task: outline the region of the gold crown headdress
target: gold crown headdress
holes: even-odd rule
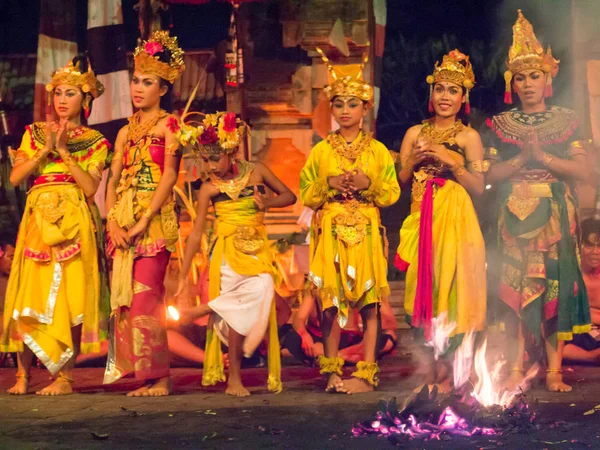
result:
[[[179,122],[174,128],[176,137],[182,146],[191,148],[193,152],[201,156],[206,156],[223,154],[228,155],[234,153],[239,146],[245,133],[250,131],[248,125],[231,112],[217,112],[213,114],[206,114],[199,112],[188,112],[191,102],[189,100]],[[198,84],[193,92],[190,100],[194,98]]]
[[[86,119],[89,117],[90,109],[90,104],[92,97],[96,99],[104,93],[104,87],[101,82],[97,79],[92,69],[89,59],[87,61],[88,65],[87,72],[81,72],[80,67],[80,60],[73,64],[74,57],[65,67],[56,70],[52,73],[50,82],[45,86],[48,93],[48,106],[51,106],[51,94],[58,85],[65,84],[75,86],[79,88],[84,94],[83,106]]]
[[[332,101],[335,96],[349,96],[356,97],[365,102],[372,107],[373,99],[373,87],[363,80],[363,71],[365,64],[369,61],[365,53],[362,64],[354,64],[341,67],[334,67],[321,49],[318,46],[316,49],[327,66],[329,73],[330,83],[324,88],[324,92],[328,100]]]
[[[517,21],[513,26],[513,42],[510,48],[506,62],[508,69],[504,74],[506,86],[504,99],[506,104],[512,104],[512,99],[511,82],[514,74],[527,69],[533,69],[543,71],[546,77],[546,85],[544,93],[545,97],[552,97],[552,79],[558,72],[558,65],[560,61],[554,58],[549,45],[545,53],[541,44],[535,35],[532,25],[523,15],[519,8]]]
[[[454,50],[443,56],[442,63],[436,62],[434,69],[433,74],[427,76],[426,81],[430,86],[429,101],[428,108],[429,112],[433,112],[432,94],[434,84],[445,81],[454,83],[466,89],[466,97],[465,110],[466,114],[471,114],[470,106],[469,93],[475,84],[475,77],[472,66],[467,55],[462,53],[457,49]]]
[[[181,76],[185,68],[183,57],[184,52],[178,45],[176,36],[171,37],[168,31],[155,31],[146,42],[145,41],[134,50],[134,57],[135,69],[143,73],[154,74],[171,83]],[[170,58],[169,63],[160,61],[156,54],[166,50],[170,53]]]

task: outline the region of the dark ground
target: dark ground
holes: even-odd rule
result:
[[[283,367],[284,391],[278,395],[269,394],[265,389],[266,369],[246,369],[243,374],[253,395],[244,399],[234,399],[223,394],[223,385],[207,389],[200,386],[201,373],[199,369],[173,369],[174,395],[167,398],[125,398],[124,393],[137,386],[133,379],[124,379],[105,389],[101,384],[102,368],[75,369],[77,395],[42,399],[33,395],[14,397],[3,393],[14,381],[14,369],[0,369],[0,449],[127,449],[131,448],[168,449],[226,448],[231,449],[297,448],[354,449],[393,448],[392,443],[377,437],[352,437],[352,423],[370,418],[379,400],[397,396],[400,404],[418,381],[412,376],[414,365],[406,355],[388,357],[382,365],[381,389],[373,393],[355,396],[326,394],[322,392],[324,385],[317,369],[300,366]],[[463,438],[430,442],[412,441],[401,448],[454,449],[569,449],[600,448],[600,412],[588,415],[582,414],[600,403],[600,368],[576,366],[565,371],[565,380],[573,384],[573,392],[569,394],[550,394],[540,381],[528,394],[531,407],[537,414],[538,431],[528,434]],[[34,370],[31,391],[48,384],[46,371]]]

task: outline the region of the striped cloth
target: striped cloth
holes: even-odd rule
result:
[[[102,133],[111,143],[115,142],[119,129],[127,123],[127,119],[133,112],[129,92],[129,75],[126,54],[125,38],[121,0],[88,0],[88,30],[87,34],[88,52],[97,77],[105,87],[105,93],[94,101],[88,124]],[[105,204],[106,181],[108,169],[103,172],[103,178],[95,198],[102,217],[106,217]]]
[[[45,86],[51,79],[51,75],[54,70],[65,66],[77,53],[78,49],[76,35],[76,17],[75,0],[41,0],[40,7],[40,20],[35,83],[34,106],[34,121],[46,121],[47,98],[48,98]]]
[[[87,123],[102,133],[110,142],[114,142],[119,129],[127,123],[127,119],[133,112],[129,92],[129,76],[126,55],[125,37],[123,21],[121,0],[88,0],[88,32],[87,36],[88,50],[93,67],[97,77],[105,87],[105,94],[94,101],[92,111]]]
[[[383,69],[383,58],[385,39],[385,34],[387,18],[387,13],[386,0],[373,0],[373,10],[375,18],[375,43],[373,63],[374,65],[374,118],[377,119],[380,102],[380,92],[381,80]]]

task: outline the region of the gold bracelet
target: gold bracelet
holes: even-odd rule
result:
[[[116,210],[113,206],[107,215],[107,221],[108,223],[117,222],[116,214]]]
[[[542,160],[544,165],[547,166],[548,166],[551,161],[553,160],[554,156],[547,153],[543,153]]]
[[[511,166],[516,167],[521,165],[521,159],[520,155],[517,155],[517,156],[513,158],[508,161]]]
[[[458,162],[457,162],[451,166],[450,167],[451,171],[455,174],[453,175],[459,176],[463,175],[465,173],[465,169],[463,165]]]
[[[42,160],[44,156],[43,157],[40,150],[38,150],[31,158],[30,160],[36,163],[38,163]]]
[[[401,157],[400,160],[400,165],[401,169],[407,168],[405,169],[412,170],[414,166],[415,165],[410,164],[410,158],[408,157]]]
[[[546,372],[548,374],[562,374],[563,372],[563,370],[561,369],[547,369]]]
[[[149,206],[145,211],[143,215],[143,217],[148,218],[146,219],[151,220],[154,215],[154,214]]]
[[[71,155],[67,154],[64,156],[61,155],[61,157],[65,165],[66,165],[69,167],[73,167],[78,165],[77,163]]]

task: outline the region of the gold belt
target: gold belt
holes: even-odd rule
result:
[[[507,207],[514,215],[522,221],[531,215],[537,208],[540,203],[540,198],[551,198],[552,194],[551,183],[529,183],[524,181],[519,184],[513,184],[511,193],[508,198]]]
[[[524,181],[520,183],[512,185],[512,189],[511,196],[522,198],[547,198],[552,197],[552,191],[550,183],[532,183]]]

